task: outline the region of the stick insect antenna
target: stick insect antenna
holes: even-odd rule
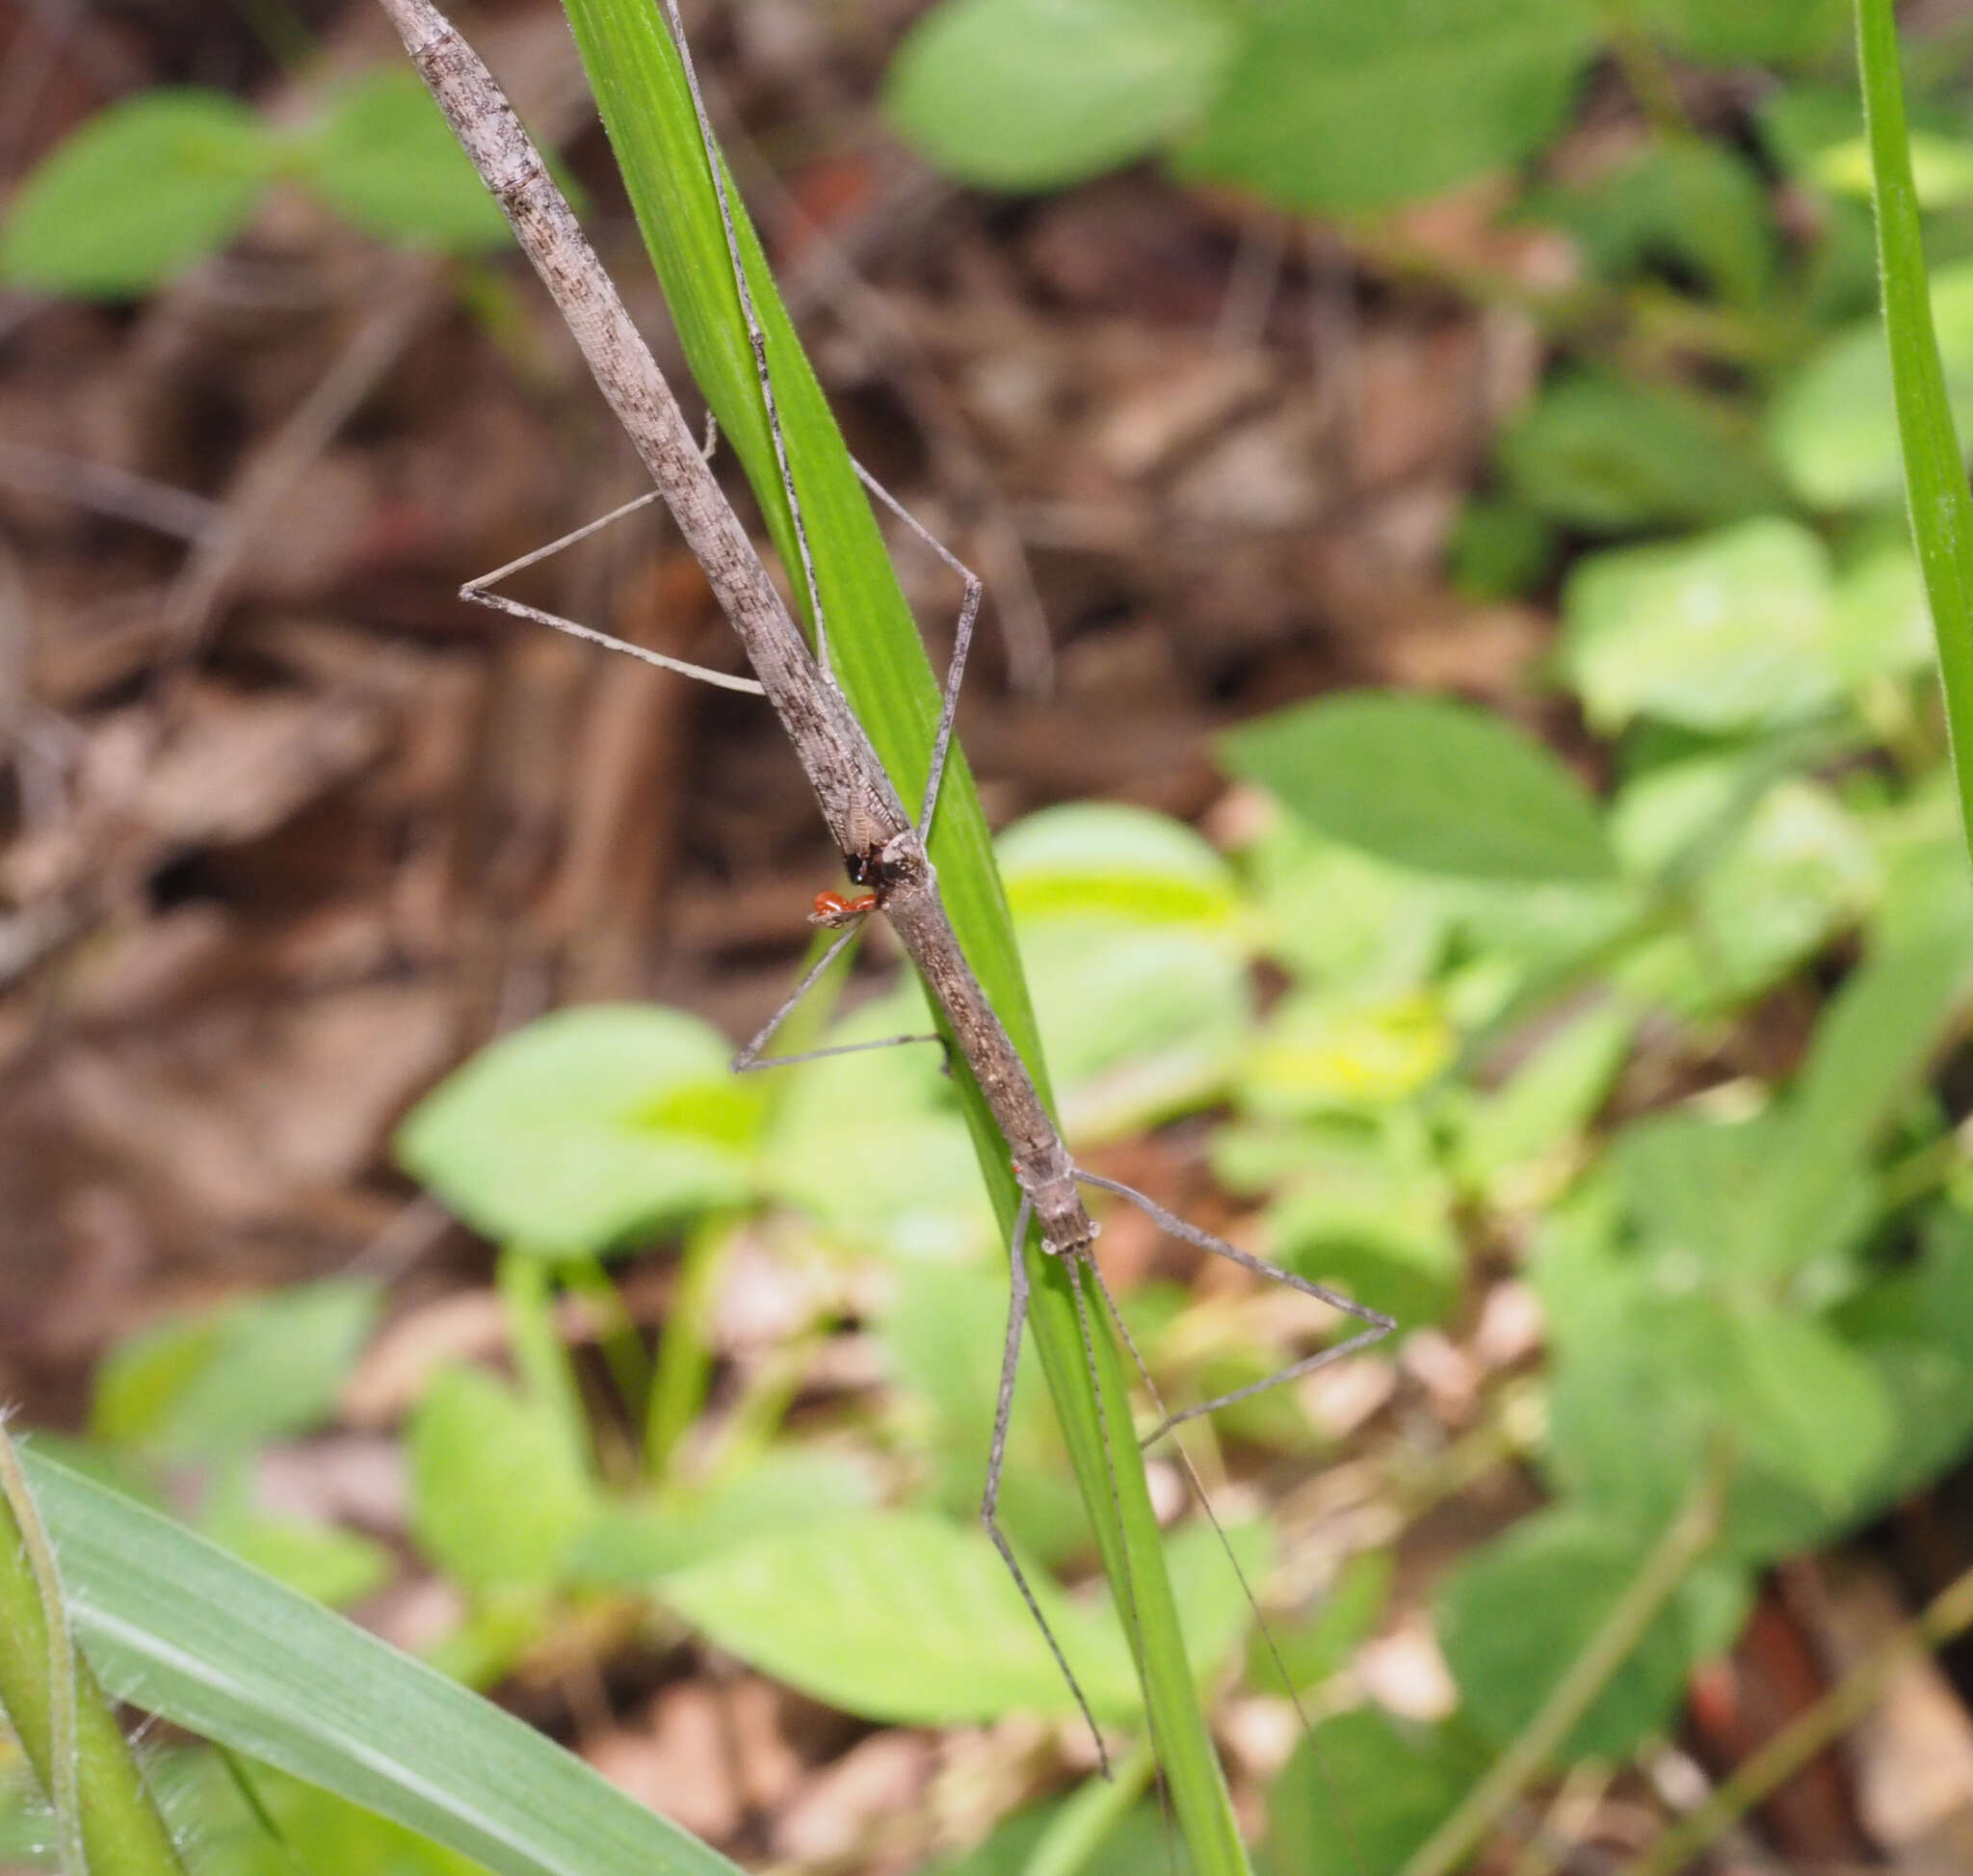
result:
[[[689,90],[724,233],[730,267],[755,364],[758,383],[795,539],[814,626],[817,665],[832,687],[835,681],[829,652],[825,614],[803,513],[792,472],[768,359],[766,338],[745,269],[723,165],[675,0],[663,0],[667,22]]]

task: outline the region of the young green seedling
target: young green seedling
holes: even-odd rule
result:
[[[1131,1187],[1076,1167],[1026,1067],[959,946],[927,852],[979,596],[979,582],[933,542],[968,586],[932,749],[927,787],[914,824],[831,672],[820,594],[777,412],[763,333],[748,284],[723,178],[673,5],[665,8],[693,95],[816,629],[812,654],[709,467],[653,357],[492,75],[427,0],[383,0],[412,58],[557,304],[608,401],[649,471],[744,647],[759,684],[703,671],[486,594],[493,574],[466,587],[463,596],[497,603],[606,647],[766,697],[784,726],[860,897],[818,904],[817,922],[843,929],[843,937],[735,1062],[740,1069],[764,1065],[759,1052],[782,1017],[874,911],[885,913],[941,1013],[1004,1140],[1020,1195],[1012,1244],[1010,1312],[981,1519],[1076,1699],[1107,1773],[1108,1756],[1089,1704],[996,1519],[1016,1365],[1030,1297],[1023,1249],[1033,1222],[1047,1255],[1066,1266],[1106,1454],[1110,1445],[1083,1282],[1093,1282],[1148,1386],[1147,1376],[1090,1251],[1097,1232],[1079,1189],[1090,1185],[1128,1200],[1172,1235],[1343,1311],[1366,1327],[1225,1399],[1234,1401],[1292,1380],[1384,1337],[1393,1319],[1189,1225]],[[1151,1439],[1223,1402],[1163,1415]]]

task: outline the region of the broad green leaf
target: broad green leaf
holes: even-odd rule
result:
[[[0,277],[16,286],[99,299],[129,298],[148,292],[227,244],[247,224],[276,164],[272,136],[250,109],[223,92],[158,89],[111,107],[79,128],[38,168],[14,197],[0,241]]]
[[[1257,1630],[1250,1650],[1249,1682],[1269,1694],[1280,1691],[1282,1666],[1286,1668],[1291,1689],[1311,1689],[1344,1670],[1355,1649],[1375,1631],[1386,1608],[1395,1570],[1395,1558],[1389,1550],[1363,1550],[1351,1556],[1307,1621],[1286,1627],[1277,1620],[1270,1624],[1271,1636]]]
[[[513,1717],[232,1558],[167,1519],[31,1453],[25,1459],[38,1502],[56,1539],[78,1637],[110,1692],[177,1725],[332,1791],[478,1861],[496,1876],[738,1876],[733,1864],[609,1784],[586,1765]]]
[[[1545,517],[1514,497],[1468,496],[1448,549],[1448,579],[1461,595],[1483,603],[1527,593],[1539,582],[1557,556],[1558,536]]]
[[[901,1273],[897,1300],[883,1328],[883,1341],[891,1372],[915,1408],[908,1420],[929,1477],[931,1501],[956,1519],[976,1515],[986,1482],[1009,1310],[1008,1284],[996,1262],[986,1268],[911,1267]],[[1087,1533],[1032,1349],[1024,1339],[1010,1424],[1001,1499],[1001,1522],[1019,1550],[1048,1565],[1065,1561],[1087,1546]]]
[[[1814,506],[1836,509],[1897,501],[1903,490],[1903,471],[1888,356],[1881,319],[1874,315],[1826,342],[1773,401],[1766,423],[1773,453],[1800,499]],[[1961,262],[1935,269],[1931,279],[1931,304],[1953,422],[1962,435],[1973,418],[1973,263]]]
[[[417,1403],[408,1433],[412,1493],[411,1527],[422,1552],[460,1585],[480,1595],[509,1589],[546,1589],[558,1581],[572,1545],[596,1513],[595,1493],[557,1417],[529,1404],[488,1374],[456,1365],[439,1371]]]
[[[784,1077],[761,1152],[763,1175],[776,1197],[810,1213],[831,1232],[860,1251],[882,1250],[911,1261],[952,1261],[972,1255],[999,1235],[982,1195],[975,1158],[941,1048],[930,1040],[906,1046],[875,1049],[775,1071]],[[830,1028],[822,1041],[830,1047],[901,1036],[928,1037],[932,1027],[922,992],[914,979]]]
[[[1831,52],[1842,43],[1851,22],[1848,0],[1639,0],[1628,15],[1688,57],[1715,65],[1735,66],[1763,62],[1807,62]]]
[[[1604,1527],[1580,1511],[1565,1508],[1537,1513],[1455,1566],[1434,1600],[1438,1634],[1469,1719],[1500,1746],[1509,1743],[1527,1725],[1562,1676],[1596,1634],[1644,1564],[1649,1546],[1629,1532]],[[1559,1751],[1560,1763],[1624,1762],[1671,1718],[1693,1667],[1728,1648],[1744,1620],[1752,1586],[1744,1572],[1727,1565],[1692,1572],[1667,1601]]]
[[[333,96],[320,121],[299,136],[293,151],[309,182],[355,225],[382,239],[463,253],[504,249],[511,239],[507,225],[415,72],[394,64],[362,76]]]
[[[1261,921],[1261,948],[1298,977],[1334,988],[1351,987],[1369,996],[1421,989],[1434,974],[1450,935],[1450,911],[1440,881],[1387,865],[1354,847],[1322,836],[1300,815],[1278,813],[1245,858],[1252,879],[1251,895]]]
[[[927,159],[962,182],[1013,191],[1056,189],[1144,156],[1197,118],[1211,97],[1239,30],[1239,13],[1213,0],[946,0],[923,17],[899,48],[886,82],[882,106],[891,124]]]
[[[1517,498],[1559,523],[1590,533],[1616,534],[1661,526],[1700,525],[1735,519],[1777,506],[1781,494],[1765,463],[1723,412],[1698,399],[1579,370],[1556,378],[1503,436],[1498,447],[1500,466]]]
[[[1879,884],[1877,863],[1864,830],[1825,785],[1794,777],[1763,788],[1759,770],[1728,757],[1704,758],[1646,775],[1620,795],[1612,817],[1613,835],[1629,867],[1642,879],[1658,875],[1694,856],[1700,863],[1697,879],[1684,882],[1690,912],[1684,928],[1640,946],[1618,963],[1618,979],[1639,998],[1667,1001],[1697,1014],[1723,1009],[1759,992],[1866,912]]]
[[[1767,1202],[1766,1168],[1780,1130],[1771,1113],[1728,1123],[1710,1120],[1689,1108],[1672,1108],[1646,1115],[1625,1126],[1615,1143],[1608,1161],[1645,1255],[1665,1269],[1685,1272],[1684,1281],[1719,1281],[1748,1270],[1747,1255],[1763,1225],[1762,1208]]]
[[[1269,1829],[1261,1863],[1270,1876],[1362,1876],[1363,1870],[1397,1871],[1465,1794],[1486,1767],[1483,1756],[1448,1729],[1408,1726],[1371,1705],[1318,1723],[1311,1737],[1300,1742],[1268,1795]]]
[[[982,1531],[917,1515],[891,1511],[837,1520],[824,1532],[769,1536],[668,1578],[659,1588],[661,1599],[720,1647],[815,1698],[871,1719],[912,1726],[988,1722],[1016,1711],[1073,1717],[1074,1700],[1008,1572]],[[1095,1713],[1120,1722],[1135,1715],[1139,1699],[1120,1630],[1067,1601],[1049,1576],[1029,1566],[1030,1583]]]
[[[1934,671],[1935,663],[1934,630],[1920,572],[1907,540],[1886,540],[1863,551],[1840,573],[1835,597],[1834,630],[1837,666],[1845,684],[1855,687],[1879,676],[1905,680]]]
[[[1166,817],[1119,805],[1082,805],[1043,811],[1011,828],[996,846],[1069,1137],[1082,1145],[1116,1137],[1213,1100],[1225,1084],[1252,1017],[1232,869],[1197,832]]]
[[[1930,209],[1954,206],[1973,198],[1973,146],[1960,139],[1914,131],[1907,141],[1919,206]],[[1860,134],[1821,150],[1809,169],[1814,178],[1829,191],[1868,200],[1873,187],[1868,145]]]
[[[1894,950],[1973,930],[1973,879],[1963,862],[1963,836],[1951,778],[1940,770],[1892,809],[1872,818],[1883,886],[1871,919],[1872,945]]]
[[[1830,1514],[1846,1514],[1863,1494],[1876,1467],[1888,1457],[1894,1419],[1882,1387],[1867,1363],[1828,1330],[1810,1319],[1779,1310],[1763,1310],[1731,1317],[1730,1364],[1704,1379],[1720,1395],[1723,1420],[1744,1442],[1747,1453],[1783,1482],[1808,1493]]]
[[[1440,1000],[1419,992],[1380,999],[1307,991],[1290,994],[1274,1010],[1254,1043],[1240,1078],[1238,1096],[1244,1111],[1263,1117],[1314,1116],[1341,1111],[1377,1112],[1417,1095],[1447,1070],[1457,1049],[1457,1039]]]
[[[646,1587],[655,1579],[769,1532],[820,1525],[837,1517],[867,1510],[876,1500],[877,1482],[869,1466],[847,1454],[791,1442],[772,1448],[748,1467],[697,1491],[668,1490],[657,1502],[616,1503],[604,1508],[576,1537],[563,1561],[566,1577],[584,1586]]]
[[[1824,1007],[1805,1064],[1764,1164],[1763,1203],[1751,1226],[1750,1260],[1758,1267],[1790,1269],[1818,1246],[1824,1222],[1841,1211],[1845,1188],[1918,1086],[1929,1061],[1960,1021],[1973,979],[1973,939],[1962,930],[1936,940],[1875,953]]]
[[[208,1510],[200,1519],[203,1534],[255,1569],[303,1595],[332,1607],[345,1606],[383,1586],[395,1572],[395,1559],[381,1544],[336,1525],[264,1514],[234,1500]]]
[[[1457,1156],[1461,1177],[1492,1192],[1497,1204],[1508,1195],[1499,1189],[1514,1171],[1573,1142],[1601,1106],[1623,1065],[1641,1014],[1622,1000],[1612,999],[1591,1006],[1546,1037],[1502,1084],[1476,1102],[1460,1128]]]
[[[1117,1139],[1218,1099],[1246,1050],[1254,1010],[1245,961],[1225,937],[1173,927],[1129,928],[1109,917],[1059,917],[1020,922],[1023,952],[1039,1020],[1054,1070],[1065,1133],[1079,1148]]]
[[[402,1125],[396,1143],[399,1160],[451,1208],[488,1238],[552,1253],[600,1253],[630,1237],[750,1197],[757,1097],[729,1074],[730,1046],[709,1025],[675,1010],[624,1004],[582,1006],[548,1016],[484,1049],[418,1106]]]
[[[1285,207],[1324,213],[1374,210],[1440,191],[1533,155],[1562,124],[1595,46],[1596,13],[1579,0],[1401,0],[1370,8],[1350,0],[1304,0],[1258,11],[1197,137],[1181,149],[1181,169],[1187,176],[1247,185]]]
[[[1340,1286],[1411,1329],[1443,1319],[1457,1300],[1464,1266],[1463,1245],[1452,1215],[1452,1195],[1418,1113],[1402,1110],[1375,1127],[1339,1123],[1269,1131],[1228,1128],[1215,1143],[1214,1164],[1230,1184],[1244,1187],[1267,1149],[1293,1153],[1293,1171],[1281,1176],[1266,1215],[1268,1255],[1307,1278]]]
[[[1859,1521],[1899,1501],[1943,1473],[1973,1442],[1973,1218],[1957,1204],[1939,1206],[1924,1230],[1920,1262],[1877,1281],[1835,1316],[1847,1342],[1872,1366],[1897,1423],[1888,1451],[1876,1468],[1857,1513]]]
[[[1598,274],[1615,277],[1670,261],[1700,276],[1719,295],[1750,305],[1765,292],[1775,264],[1777,237],[1765,185],[1749,161],[1724,145],[1693,138],[1652,144],[1625,167],[1576,192],[1542,198],[1538,208],[1553,213],[1581,243]]]
[[[1243,727],[1221,739],[1222,757],[1235,773],[1270,788],[1310,826],[1393,863],[1431,873],[1528,883],[1589,882],[1610,878],[1615,865],[1592,800],[1552,753],[1494,717],[1444,698],[1359,691],[1317,700]]]
[[[1832,585],[1826,551],[1814,536],[1793,521],[1764,518],[1681,542],[1609,551],[1581,561],[1568,581],[1564,602],[1563,666],[1593,727],[1612,733],[1643,715],[1710,732],[1770,727],[1802,719],[1828,707],[1841,694]]]
[[[1237,916],[1238,901],[1231,868],[1206,841],[1179,821],[1122,804],[1083,803],[1042,810],[1013,825],[997,839],[996,853],[1012,911],[1021,920],[1082,914],[1107,916],[1130,925],[1183,925],[1215,932],[1227,928]]]
[[[105,1442],[133,1445],[173,1459],[225,1455],[320,1425],[327,1417],[381,1308],[381,1290],[370,1281],[334,1278],[156,1324],[118,1347],[99,1369],[92,1411],[92,1433]]]
[[[1093,1798],[1099,1804],[1111,1796],[1111,1788],[1092,1780],[1066,1801],[1026,1807],[995,1827],[984,1842],[958,1856],[936,1858],[917,1870],[914,1876],[1040,1876],[1045,1869],[1063,1867],[1060,1834],[1070,1833],[1077,1847],[1074,1876],[1144,1876],[1154,1870],[1161,1876],[1191,1876],[1195,1867],[1182,1842],[1174,1838],[1169,1815],[1159,1805],[1142,1800],[1092,1849],[1084,1833],[1076,1829],[1075,1809]]]

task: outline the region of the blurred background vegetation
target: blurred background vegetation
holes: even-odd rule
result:
[[[1092,1167],[1401,1320],[1392,1343],[1188,1429],[1269,1635],[1165,1458],[1172,1561],[1242,1810],[1274,1875],[1442,1868],[1485,1844],[1489,1870],[1966,1866],[1973,1854],[1973,1725],[1956,1635],[1973,1617],[1973,1137],[1965,1134],[1973,912],[1900,479],[1847,8],[1799,0],[1276,0],[735,2],[688,18],[729,155],[855,453],[988,584],[987,635],[959,724],[988,807],[1067,1133]],[[461,608],[457,585],[641,491],[638,469],[374,9],[14,7],[0,41],[0,708],[9,765],[0,862],[0,1384],[49,1454],[171,1510],[235,1553],[499,1699],[748,1867],[980,1875],[1168,1866],[1147,1758],[1101,1788],[1064,1687],[977,1532],[1007,1281],[962,1121],[932,1050],[888,1050],[737,1083],[725,1064],[794,977],[809,898],[840,870],[765,710]],[[1174,1406],[1241,1387],[1321,1344],[1319,1316],[1117,1213],[1100,1248],[1138,1345]],[[197,1869],[452,1869],[460,1860],[302,1784],[164,1740],[151,1747]],[[1973,13],[1940,3],[1906,13],[1914,145],[1949,389],[1973,416]],[[1038,1376],[1023,1374],[1003,1506],[1099,1714],[1127,1732],[1137,1699]],[[591,230],[664,352],[665,322],[559,13],[513,4],[463,20],[580,191]],[[521,596],[688,658],[736,657],[676,537],[646,513],[524,577]],[[912,1031],[921,1008],[882,938],[796,1022],[813,1044]],[[898,559],[940,664],[958,594],[906,535]],[[0,1855],[34,1867],[48,1831],[13,1760]],[[1529,1760],[1454,1851],[1434,1836],[1517,1751]],[[1571,1676],[1582,1698],[1560,1737],[1539,1717]]]

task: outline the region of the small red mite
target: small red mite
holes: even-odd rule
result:
[[[877,909],[879,903],[876,894],[866,894],[851,900],[834,891],[826,890],[815,895],[813,916],[817,919],[835,919],[866,913]]]

